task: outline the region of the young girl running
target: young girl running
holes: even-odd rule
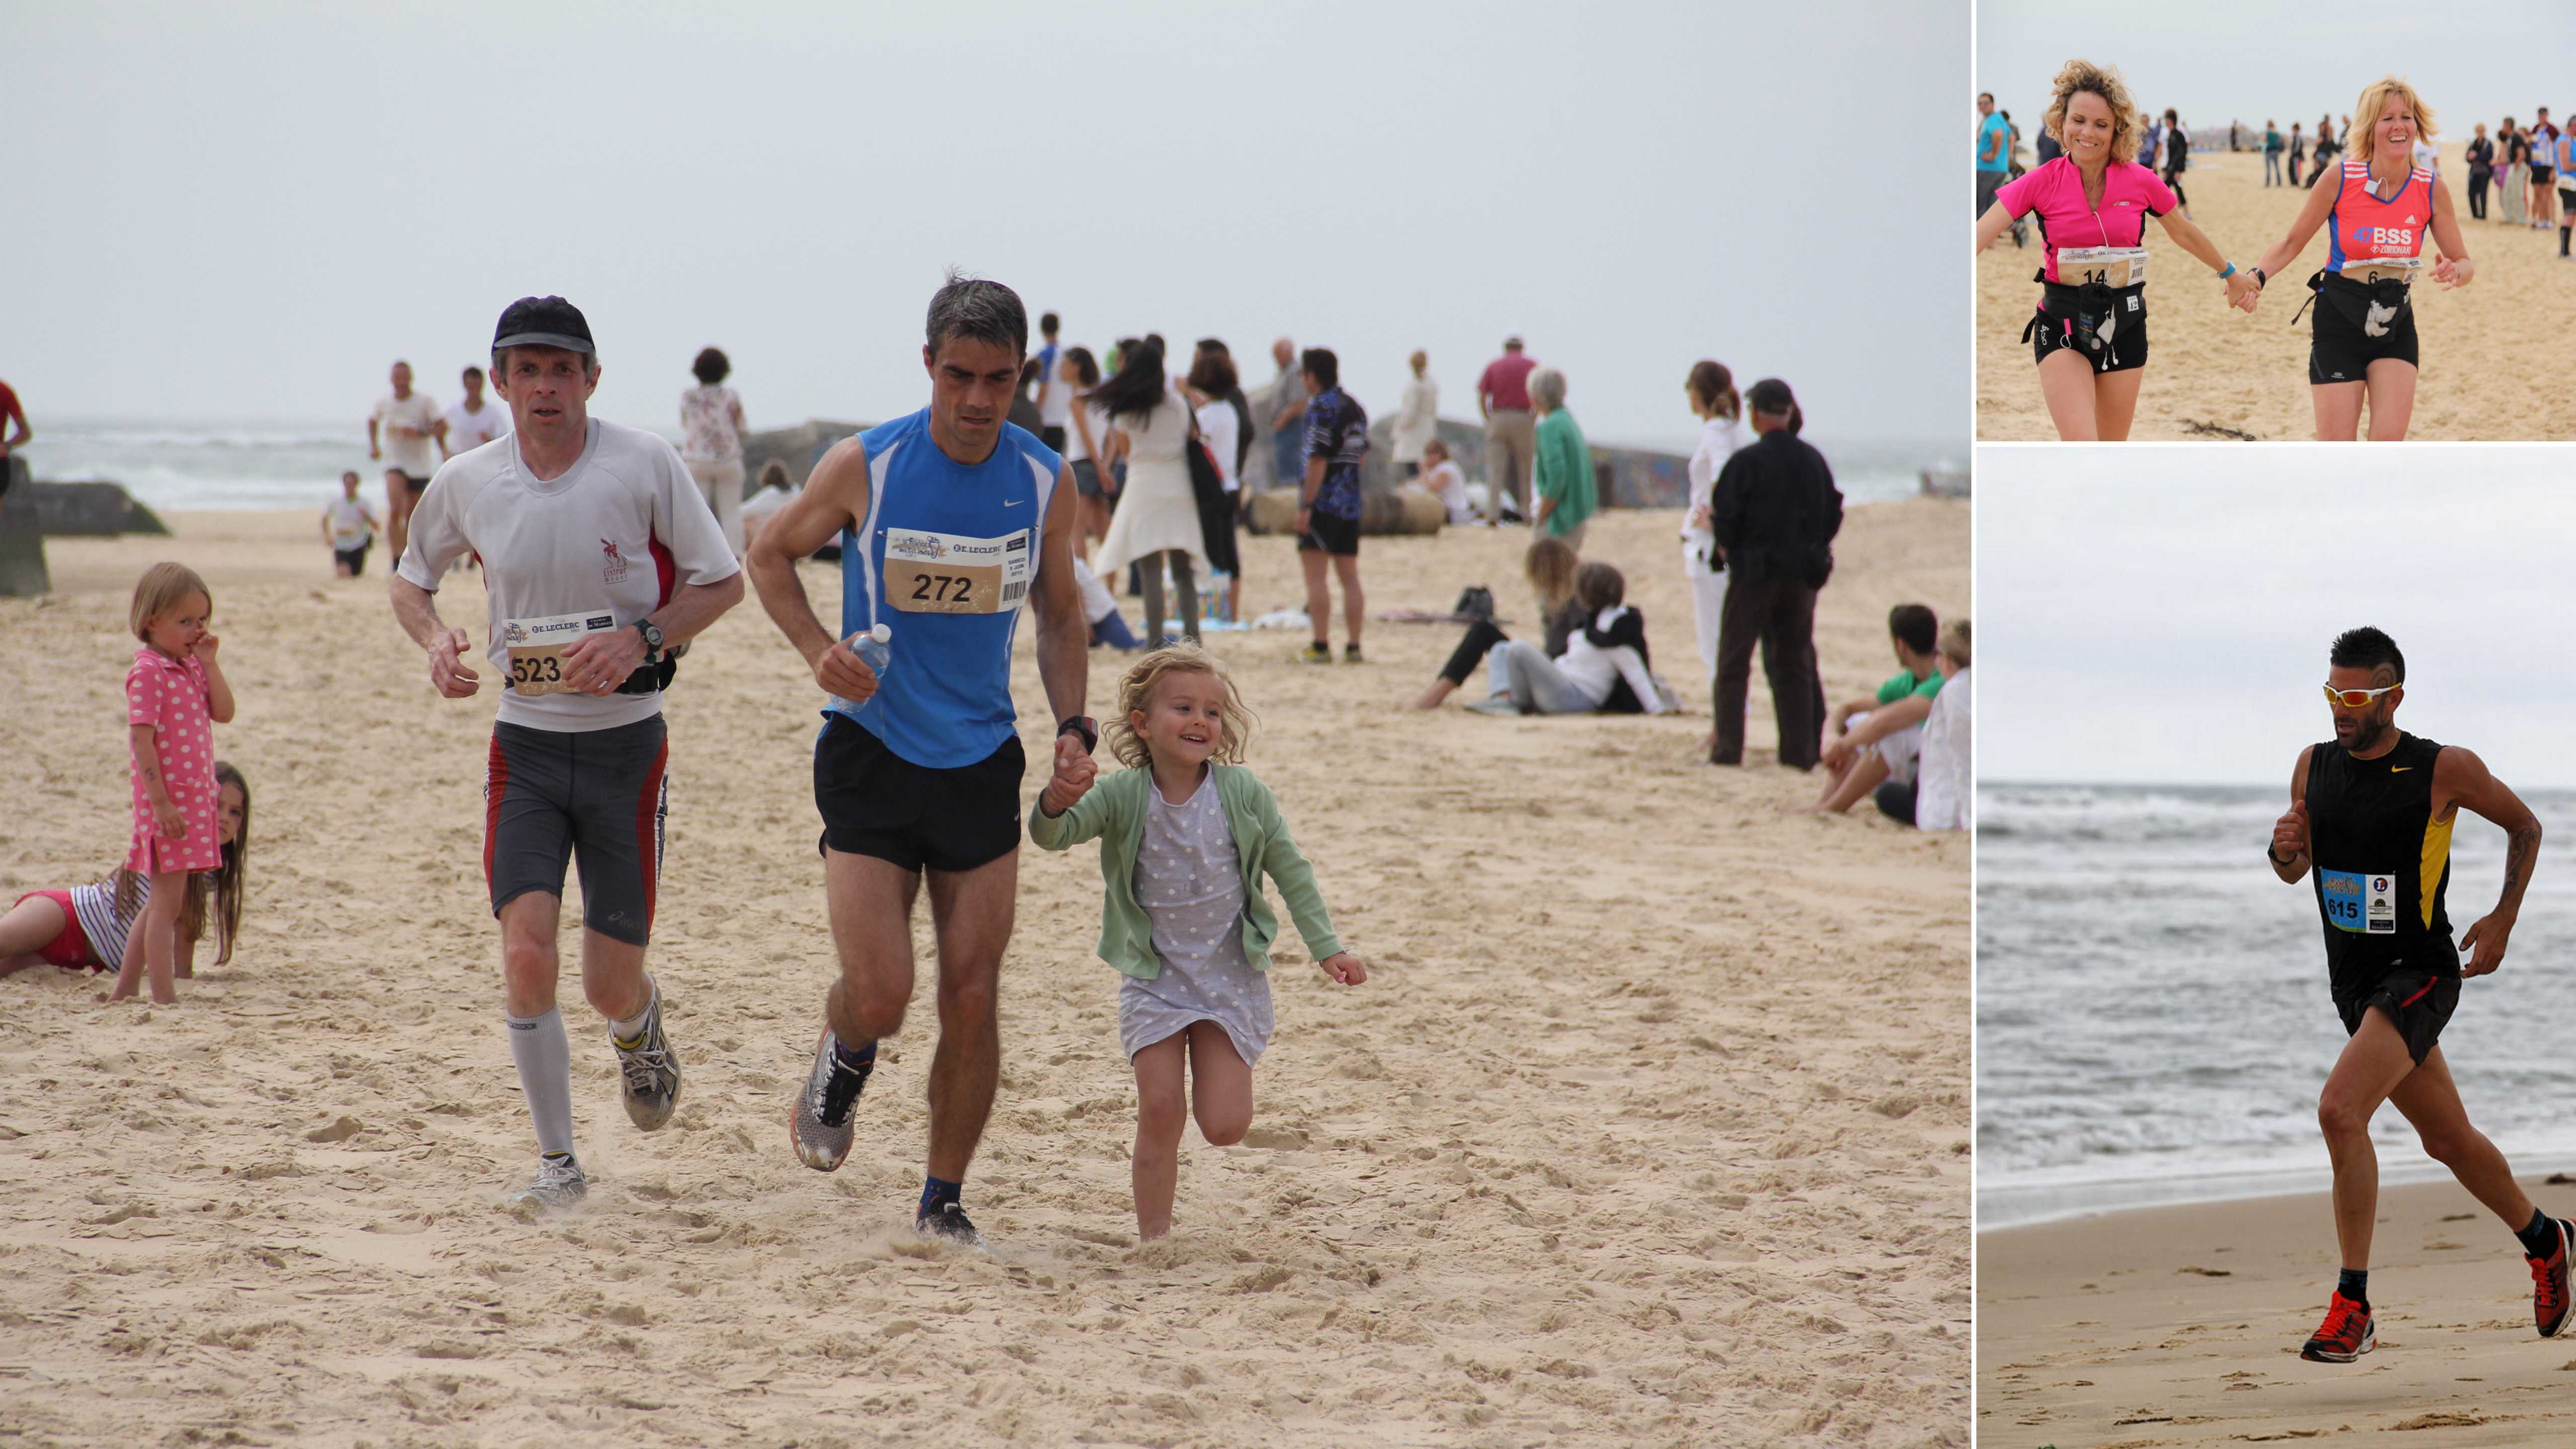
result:
[[[1268,787],[1240,765],[1252,718],[1216,660],[1194,646],[1158,649],[1129,670],[1119,685],[1117,716],[1106,723],[1112,754],[1127,767],[1094,785],[1088,767],[1072,781],[1051,782],[1031,813],[1032,840],[1056,851],[1099,837],[1106,892],[1098,954],[1125,975],[1120,994],[1120,1035],[1138,1081],[1140,1107],[1131,1178],[1140,1239],[1161,1239],[1171,1228],[1179,1143],[1191,1106],[1184,1094],[1184,1066],[1193,1082],[1196,1120],[1211,1146],[1241,1142],[1254,1112],[1251,1073],[1275,1028],[1266,969],[1278,926],[1260,887],[1265,873],[1276,883],[1309,952],[1333,981],[1355,986],[1368,978],[1364,962],[1342,948],[1316,886]]]
[[[39,890],[22,896],[0,919],[0,977],[46,963],[68,970],[115,971],[125,963],[134,925],[151,897],[149,876],[121,868],[106,880],[64,889]],[[192,977],[194,951],[211,921],[217,934],[217,966],[230,961],[240,921],[251,802],[244,776],[230,763],[217,762],[214,768],[218,789],[216,820],[223,864],[215,871],[189,874],[185,901],[177,919],[176,978]]]
[[[234,716],[234,696],[216,661],[219,640],[208,631],[211,597],[201,577],[184,565],[166,562],[152,566],[138,583],[130,611],[130,627],[145,647],[137,651],[126,681],[134,790],[134,830],[125,869],[149,878],[151,895],[139,922],[142,949],[126,951],[111,1001],[131,997],[148,971],[153,1002],[174,1004],[177,931],[191,873],[222,868],[211,723],[229,723]]]

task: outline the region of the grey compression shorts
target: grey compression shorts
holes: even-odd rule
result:
[[[600,731],[567,733],[496,722],[490,749],[486,789],[485,871],[495,914],[517,896],[536,890],[561,897],[568,861],[577,857],[584,897],[584,924],[602,934],[638,947],[647,943],[655,905],[667,802],[665,720],[657,715],[632,724]]]

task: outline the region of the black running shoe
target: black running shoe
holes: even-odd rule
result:
[[[919,1214],[913,1229],[918,1236],[942,1241],[952,1247],[981,1250],[986,1244],[959,1203],[943,1203],[938,1210]]]

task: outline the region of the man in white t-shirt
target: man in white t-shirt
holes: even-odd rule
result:
[[[514,1200],[540,1211],[577,1202],[588,1184],[574,1154],[569,1047],[556,1001],[559,919],[566,860],[577,859],[583,887],[582,981],[587,1000],[608,1019],[630,1117],[648,1132],[670,1120],[681,1082],[644,956],[655,909],[663,834],[667,747],[660,692],[676,671],[676,651],[744,596],[740,566],[675,447],[657,435],[586,416],[601,371],[586,318],[562,297],[526,298],[505,309],[492,346],[495,388],[513,412],[513,437],[445,463],[421,498],[411,547],[398,559],[391,597],[398,622],[428,652],[430,681],[444,698],[473,697],[482,678],[465,660],[471,640],[439,618],[434,597],[450,564],[469,550],[480,554],[489,606],[489,662],[504,681],[487,769],[484,861],[492,908],[501,928],[509,1040],[542,1154],[535,1181]]]
[[[1040,437],[1048,448],[1063,456],[1070,423],[1074,387],[1057,377],[1062,352],[1058,341],[1060,321],[1056,313],[1046,312],[1040,319],[1041,346],[1035,356],[1040,366],[1037,402],[1041,422]]]
[[[467,366],[462,374],[463,401],[443,414],[438,430],[438,438],[443,460],[471,450],[506,435],[511,427],[509,409],[484,399],[485,372],[479,366]]]
[[[371,459],[384,463],[387,533],[394,559],[399,560],[407,544],[409,518],[437,463],[431,447],[442,415],[432,399],[412,390],[413,376],[409,363],[398,360],[392,366],[390,378],[392,392],[376,403],[367,424]]]

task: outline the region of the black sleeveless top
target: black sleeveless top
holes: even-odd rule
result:
[[[2331,976],[2338,987],[2366,985],[2399,967],[2456,978],[2460,961],[2445,908],[2452,820],[2434,821],[2431,796],[2439,744],[2401,732],[2395,749],[2374,759],[2360,760],[2332,741],[2313,746],[2305,787],[2315,884]]]

